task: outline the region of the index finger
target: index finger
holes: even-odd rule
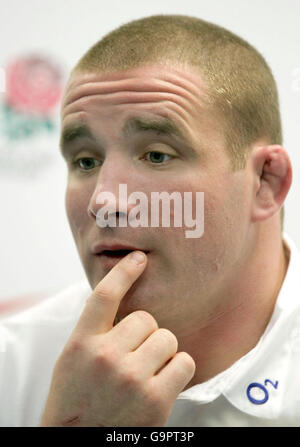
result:
[[[133,284],[145,269],[147,257],[144,252],[138,251],[133,251],[116,264],[104,278],[98,283],[88,300],[75,329],[89,334],[96,333],[104,333],[112,328],[120,303],[122,299]]]

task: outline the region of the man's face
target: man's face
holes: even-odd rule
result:
[[[122,301],[119,310],[119,318],[135,310],[143,309],[151,313],[157,320],[159,325],[184,333],[193,330],[227,306],[228,292],[246,258],[251,190],[250,170],[232,172],[229,159],[224,147],[222,127],[212,107],[207,104],[207,88],[198,72],[177,67],[169,68],[154,65],[111,74],[77,74],[73,76],[67,88],[62,111],[62,145],[68,166],[68,182],[66,194],[66,209],[71,228],[83,265],[92,288],[103,278],[117,261],[113,256],[95,253],[97,244],[130,246],[147,252],[148,263],[144,272]],[[151,202],[151,192],[180,192],[183,198],[185,193],[204,192],[204,232],[201,238],[189,238],[185,236],[186,227],[133,227],[129,225],[101,228],[97,225],[96,218],[88,209],[99,210],[97,199],[100,192],[111,192],[118,199],[119,184],[126,184],[128,196],[133,192],[144,192]]]

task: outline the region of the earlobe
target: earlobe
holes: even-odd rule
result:
[[[255,185],[252,215],[252,222],[268,219],[280,210],[289,191],[292,180],[292,168],[289,156],[284,148],[279,145],[270,145],[268,146],[262,146],[254,148],[252,153],[253,171],[255,179]]]

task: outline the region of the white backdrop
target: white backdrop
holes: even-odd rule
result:
[[[160,13],[168,13],[194,15],[228,28],[253,44],[266,58],[272,69],[278,84],[282,114],[285,145],[290,154],[294,168],[293,186],[286,203],[285,228],[300,248],[300,186],[299,116],[300,108],[300,2],[296,0],[253,0],[249,1],[235,0],[128,0],[124,1],[84,0],[0,0],[0,68],[0,98],[4,95],[3,76],[7,63],[11,58],[31,53],[43,54],[55,59],[65,76],[81,55],[104,34],[129,20]],[[64,192],[66,180],[66,170],[58,149],[58,128],[47,141],[44,158],[37,161],[35,152],[41,143],[37,141],[24,142],[24,152],[15,152],[14,166],[10,166],[1,155],[1,151],[13,150],[13,147],[0,147],[0,201],[1,205],[0,258],[0,301],[22,294],[46,292],[53,292],[85,276],[69,229],[64,208]],[[22,156],[28,157],[26,165],[22,164]],[[57,107],[55,119],[59,119]]]

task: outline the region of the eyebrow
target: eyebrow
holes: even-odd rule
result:
[[[61,152],[64,154],[66,151],[66,147],[70,145],[76,140],[78,140],[84,138],[88,138],[92,140],[96,140],[95,139],[90,129],[87,125],[83,124],[72,124],[65,126],[64,129],[63,128],[60,139],[60,144],[59,144]]]
[[[155,119],[151,119],[139,118],[134,117],[129,119],[125,124],[123,128],[123,134],[126,136],[130,136],[132,133],[149,131],[152,132],[158,132],[166,136],[174,136],[182,138],[185,138],[184,133],[181,129],[175,122],[168,118]]]
[[[180,127],[175,122],[168,118],[153,119],[133,117],[128,119],[122,129],[122,132],[125,137],[128,137],[135,133],[144,132],[158,132],[165,136],[174,137],[178,137],[186,140],[184,133]],[[96,139],[91,130],[85,123],[73,123],[64,127],[62,131],[59,146],[63,155],[66,155],[68,146],[70,147],[72,143],[83,138],[87,138],[96,143]]]

